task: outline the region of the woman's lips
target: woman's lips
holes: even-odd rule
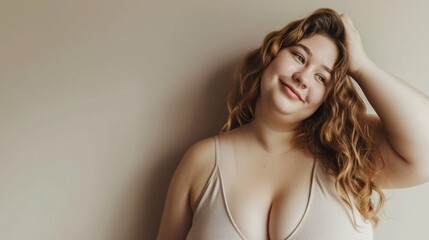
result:
[[[282,86],[282,89],[291,97],[298,100],[303,101],[301,96],[299,92],[291,86],[287,84],[282,81],[280,81]]]

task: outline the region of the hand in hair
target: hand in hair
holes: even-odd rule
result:
[[[355,79],[358,78],[361,67],[371,61],[367,55],[364,48],[358,31],[354,25],[350,17],[345,14],[341,14],[341,18],[345,27],[346,31],[346,39],[345,44],[348,54],[350,62],[350,65],[347,73]]]

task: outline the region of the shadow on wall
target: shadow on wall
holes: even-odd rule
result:
[[[133,212],[129,221],[131,225],[124,228],[130,231],[126,233],[122,233],[114,232],[111,239],[129,239],[134,240],[149,239],[155,239],[158,231],[168,187],[176,167],[186,150],[195,142],[201,139],[218,134],[220,130],[227,118],[227,113],[226,98],[233,85],[233,70],[238,61],[234,60],[228,62],[216,71],[205,81],[206,85],[203,93],[197,95],[202,97],[198,99],[198,103],[195,108],[188,111],[189,115],[185,124],[187,126],[176,126],[168,130],[168,135],[159,138],[159,139],[175,137],[175,139],[166,142],[159,142],[154,144],[159,151],[153,151],[150,161],[154,163],[152,169],[141,171],[150,174],[140,174],[137,180],[133,183],[135,187],[132,196],[135,200],[136,205],[132,207]],[[183,94],[193,94],[194,88],[189,88],[189,92],[172,97],[175,106],[186,106],[183,99],[188,98]],[[167,116],[179,116],[183,115],[180,107],[173,109],[162,109],[168,112]],[[201,79],[197,79],[194,81],[201,81]]]

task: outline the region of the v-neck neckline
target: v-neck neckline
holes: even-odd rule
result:
[[[215,158],[216,166],[218,170],[223,202],[229,219],[235,230],[243,240],[247,240],[247,239],[238,227],[230,211],[227,200],[227,196],[225,188],[221,170],[219,165],[220,161],[220,141],[218,136],[216,136],[216,154]],[[288,240],[296,233],[298,229],[301,225],[307,214],[313,194],[315,174],[315,170],[317,162],[317,160],[314,156],[313,163],[311,174],[310,188],[309,190],[307,203],[303,213],[298,223],[288,236],[283,240]]]

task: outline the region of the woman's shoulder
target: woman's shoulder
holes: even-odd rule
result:
[[[181,180],[182,184],[192,187],[191,185],[200,178],[210,167],[215,161],[215,142],[213,137],[207,137],[197,141],[190,145],[181,158],[175,172],[176,177]]]
[[[180,163],[189,176],[193,178],[193,182],[198,182],[206,180],[213,170],[215,166],[216,156],[216,146],[215,137],[218,137],[219,141],[222,141],[223,145],[229,143],[228,139],[231,138],[232,133],[220,133],[220,134],[203,138],[193,143],[187,150],[183,156]]]
[[[183,156],[181,161],[188,165],[195,166],[204,165],[209,161],[213,158],[214,160],[215,148],[215,139],[212,135],[211,137],[206,137],[195,142],[188,148]]]
[[[211,137],[206,137],[195,142],[189,147],[183,156],[179,165],[178,170],[182,172],[182,175],[186,176],[188,179],[191,208],[194,209],[195,205],[207,182],[215,166],[215,140],[214,136],[209,136]]]
[[[228,143],[233,136],[232,132],[227,132],[203,138],[195,142],[188,148],[183,157],[182,161],[189,165],[195,166],[204,166],[209,163],[212,163],[213,166],[215,162],[215,152],[216,146],[215,137],[218,137],[218,140],[224,144]]]

